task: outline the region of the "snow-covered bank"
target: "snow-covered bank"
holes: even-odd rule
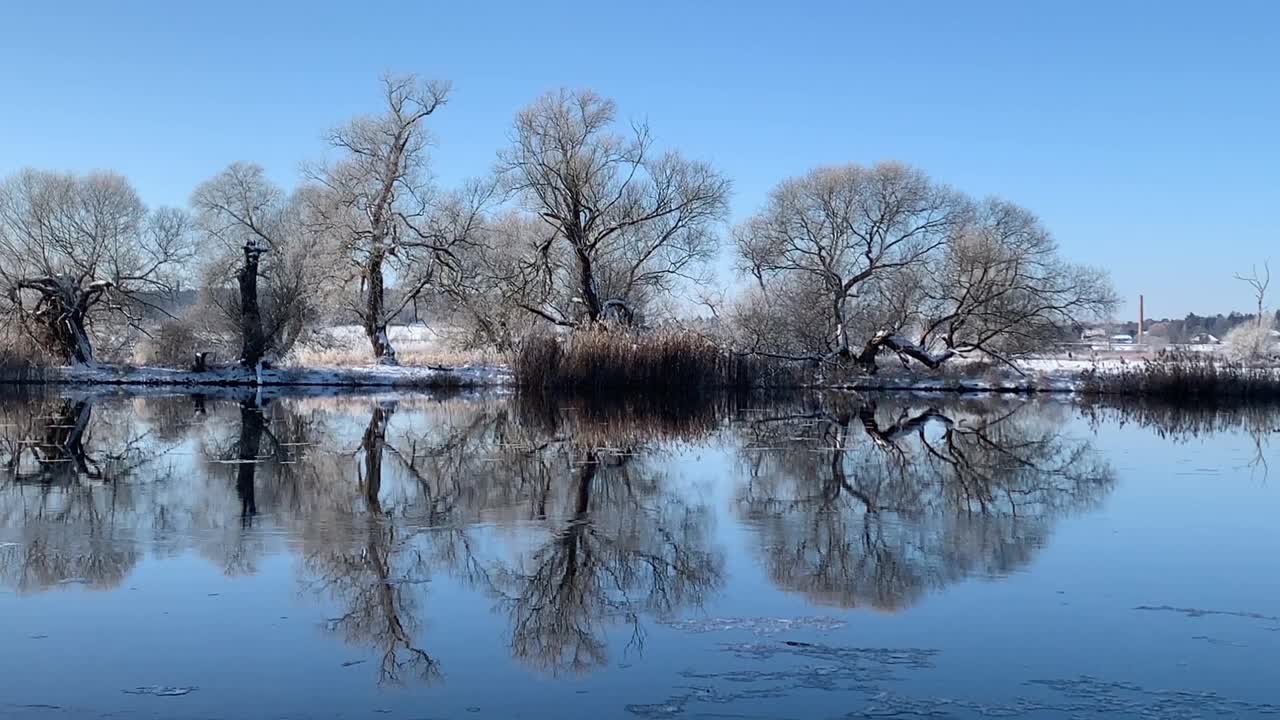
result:
[[[1082,380],[1079,375],[1037,375],[1019,376],[1012,373],[1003,377],[939,377],[916,375],[893,375],[871,376],[850,382],[833,385],[830,389],[869,391],[951,392],[956,393],[1020,393],[1025,394],[1048,393],[1072,393],[1081,390]]]
[[[84,385],[249,386],[385,387],[428,388],[479,387],[497,387],[511,384],[511,372],[504,367],[489,365],[462,366],[453,368],[410,366],[294,367],[274,368],[257,371],[239,367],[217,368],[202,373],[162,368],[98,364],[53,368],[46,370],[44,380],[49,383]]]

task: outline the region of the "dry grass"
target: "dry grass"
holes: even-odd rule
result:
[[[1241,362],[1223,359],[1206,353],[1167,353],[1115,372],[1088,371],[1082,377],[1082,393],[1089,395],[1131,395],[1157,398],[1165,401],[1204,404],[1280,401],[1280,369],[1252,366]]]
[[[458,367],[472,365],[500,364],[502,359],[497,353],[474,350],[461,350],[449,330],[436,331],[422,326],[392,326],[388,333],[400,364],[409,367]],[[296,367],[360,367],[370,365],[374,362],[368,342],[359,328],[344,326],[325,330],[297,346],[284,360],[284,365]]]
[[[9,383],[42,383],[47,377],[46,369],[53,364],[52,359],[28,340],[24,338],[2,338],[0,342],[0,382]]]
[[[628,448],[652,442],[695,442],[707,438],[723,427],[733,415],[741,398],[731,393],[696,395],[683,394],[629,395],[578,393],[545,393],[534,391],[519,393],[514,406],[522,426],[544,436],[559,436],[580,447],[597,448]]]
[[[674,392],[696,392],[719,389],[744,389],[760,385],[769,369],[764,361],[726,351],[707,338],[692,332],[677,330],[638,332],[612,327],[582,330],[567,336],[538,335],[526,339],[516,353],[513,369],[518,383],[524,387],[594,392],[616,390]]]
[[[408,367],[459,367],[471,365],[494,364],[501,360],[494,354],[482,352],[440,348],[425,352],[405,351],[397,350],[397,357],[400,365]],[[286,358],[284,365],[290,367],[361,367],[375,364],[369,349],[348,348],[340,349],[318,349],[310,348],[295,351]]]

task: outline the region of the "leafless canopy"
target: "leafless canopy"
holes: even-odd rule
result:
[[[177,288],[185,264],[192,256],[189,219],[183,212],[165,207],[150,213],[128,181],[118,174],[97,172],[84,176],[24,169],[0,184],[0,279],[14,319],[24,331],[64,359],[85,364],[94,360],[88,329],[96,319],[112,313],[134,328],[140,327],[142,313],[149,308],[157,310],[164,296]]]
[[[524,302],[525,310],[561,326],[595,322],[612,315],[631,321],[643,300],[670,292],[679,281],[701,279],[702,265],[716,250],[715,226],[725,217],[730,183],[705,163],[687,160],[672,152],[656,154],[647,124],[635,123],[625,132],[616,132],[616,104],[590,90],[559,91],[544,95],[517,115],[510,146],[499,155],[498,171],[502,182],[544,226],[544,231],[525,259],[527,273],[521,279],[536,282],[542,297]]]
[[[251,366],[266,356],[283,355],[320,314],[321,294],[314,289],[330,278],[332,254],[304,226],[302,215],[304,203],[299,197],[290,197],[267,179],[260,165],[234,163],[198,187],[191,198],[203,239],[201,254],[205,264],[205,304],[216,310],[222,325],[229,326],[241,337],[241,363]]]
[[[883,347],[933,368],[958,355],[974,352],[1002,359],[1061,339],[1077,321],[1110,313],[1116,298],[1104,272],[1062,261],[1052,238],[1031,212],[998,198],[976,202],[927,178],[921,171],[888,162],[867,169],[856,165],[820,169],[776,187],[764,209],[735,230],[741,268],[755,278],[759,289],[737,308],[736,321],[749,349],[770,354],[823,361],[856,358],[871,371]],[[861,350],[854,352],[850,337],[860,338]]]
[[[1104,317],[1114,309],[1117,298],[1104,271],[1066,262],[1060,256],[1052,236],[1032,213],[1010,202],[992,198],[977,205],[971,217],[941,253],[929,263],[920,283],[916,315],[908,315],[909,325],[884,329],[894,332],[914,330],[919,335],[904,348],[927,351],[916,359],[934,365],[955,354],[978,352],[1000,359],[1043,349],[1071,335],[1073,326],[1081,320]]]
[[[362,325],[379,362],[393,364],[397,361],[386,331],[387,325],[437,279],[439,269],[452,267],[456,247],[467,240],[480,206],[460,210],[455,197],[440,197],[431,182],[428,164],[429,135],[424,121],[447,102],[451,86],[443,81],[422,82],[413,76],[387,77],[383,81],[384,109],[378,114],[359,117],[329,134],[329,144],[340,154],[335,161],[310,169],[308,174],[321,188],[312,195],[311,218],[314,229],[332,236],[342,249],[351,270],[349,281],[358,287],[359,298],[349,308]]]
[[[821,305],[827,340],[820,350],[833,356],[850,356],[850,324],[870,318],[853,317],[850,312],[863,310],[872,302],[888,300],[893,282],[945,246],[970,213],[968,203],[958,194],[931,181],[923,172],[901,165],[888,163],[866,168],[855,165],[819,168],[801,177],[785,181],[771,193],[764,209],[741,225],[734,234],[742,266],[766,292],[779,284],[810,295]]]
[[[1265,297],[1271,279],[1268,262],[1263,263],[1262,269],[1260,273],[1256,265],[1251,270],[1250,275],[1236,274],[1235,278],[1248,284],[1254,293],[1257,304],[1257,320],[1260,327],[1265,324],[1264,316]]]

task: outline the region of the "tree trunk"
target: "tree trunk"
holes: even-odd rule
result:
[[[370,420],[362,439],[361,447],[364,454],[364,493],[367,507],[370,513],[377,515],[382,513],[379,496],[381,488],[383,451],[385,446],[387,426],[395,409],[394,404],[379,404],[375,406]]]
[[[255,483],[257,463],[265,421],[260,408],[252,401],[243,401],[240,407],[241,428],[238,449],[238,457],[236,489],[242,506],[241,522],[248,524],[257,513]]]
[[[86,330],[83,314],[74,311],[65,321],[65,336],[63,342],[64,346],[70,350],[69,357],[77,363],[82,364],[93,364],[94,356],[91,341]]]
[[[898,336],[887,330],[881,330],[868,341],[856,360],[868,374],[875,374],[877,370],[876,359],[881,349],[886,347],[903,356],[912,358],[931,369],[936,369],[956,354],[953,349],[935,354],[916,344]]]
[[[63,359],[76,364],[92,364],[94,360],[92,344],[85,326],[85,313],[79,309],[80,302],[67,302],[60,298],[46,296],[45,301],[49,303],[48,309],[39,313],[45,316],[45,323],[51,350],[59,354]]]
[[[385,299],[384,258],[382,252],[375,252],[370,255],[366,269],[366,295],[364,329],[370,342],[375,361],[382,365],[398,365],[394,349],[391,344],[387,330],[387,320],[384,316],[385,310]]]
[[[257,366],[265,354],[266,346],[259,303],[258,283],[260,258],[263,251],[253,242],[249,242],[244,245],[244,259],[238,277],[240,300],[240,320],[242,339],[241,365],[252,368]]]
[[[10,292],[10,299],[20,312],[20,320],[32,334],[40,339],[47,349],[67,361],[78,364],[92,364],[94,360],[92,344],[86,329],[88,312],[113,285],[107,281],[93,281],[86,287],[72,277],[56,275],[21,279]],[[36,292],[39,298],[32,309],[25,308],[20,295],[25,291]]]
[[[844,309],[846,298],[843,293],[833,299],[832,305],[833,319],[835,326],[835,354],[843,358],[849,358],[850,351],[846,321]]]
[[[593,323],[601,320],[602,306],[596,287],[594,276],[593,261],[585,251],[578,250],[577,254],[579,274],[579,290],[588,321]]]

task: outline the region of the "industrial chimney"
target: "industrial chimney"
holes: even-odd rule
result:
[[[1139,310],[1136,343],[1139,344],[1144,344],[1143,331],[1145,317],[1144,300],[1144,296],[1140,293],[1139,300]]]

